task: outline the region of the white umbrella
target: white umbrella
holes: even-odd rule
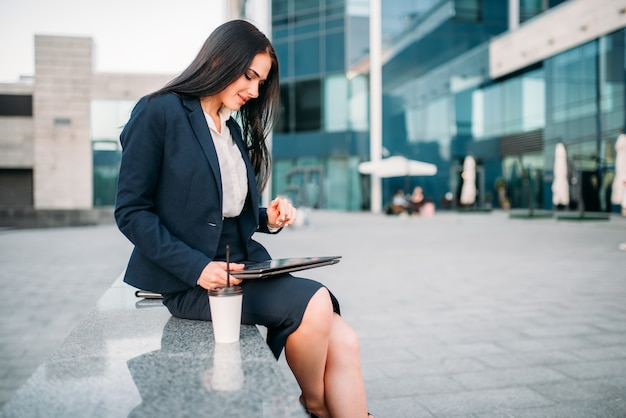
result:
[[[626,186],[626,134],[622,133],[617,138],[615,146],[616,153],[615,164],[615,175],[612,186],[612,192],[611,199],[613,204],[621,205],[626,209],[626,199],[624,195]]]
[[[569,187],[567,165],[567,156],[565,147],[563,143],[557,143],[555,151],[554,169],[552,187],[552,200],[554,205],[569,205]]]
[[[477,190],[476,189],[476,163],[474,157],[470,156],[466,156],[463,166],[463,170],[462,175],[463,182],[460,197],[460,203],[464,205],[471,205],[475,203],[476,199]]]
[[[382,178],[409,176],[431,176],[437,174],[437,169],[436,165],[414,160],[410,160],[402,156],[394,156],[382,159],[378,161],[371,161],[360,163],[358,169],[361,174],[374,174]]]

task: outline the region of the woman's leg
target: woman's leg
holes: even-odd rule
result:
[[[361,372],[358,338],[353,329],[338,315],[334,314],[333,324],[328,345],[325,379],[325,401],[332,418],[367,417],[367,409],[365,389]]]
[[[285,352],[287,361],[302,390],[303,396],[307,409],[320,417],[346,418],[367,417],[365,390],[361,374],[358,341],[356,334],[338,314],[334,314],[327,289],[320,289],[310,300],[299,328],[288,337]]]
[[[310,300],[308,304],[299,327],[287,339],[285,350],[286,359],[301,389],[307,409],[321,417],[328,417],[324,398],[325,390],[325,372],[329,339],[333,322],[334,313],[328,290],[321,287]]]

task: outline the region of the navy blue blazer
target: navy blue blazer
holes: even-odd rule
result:
[[[215,255],[222,230],[222,183],[217,154],[199,99],[183,98],[171,93],[154,97],[144,97],[138,102],[121,134],[122,157],[116,198],[115,217],[119,229],[135,245],[125,273],[124,281],[137,288],[160,293],[174,293],[194,287],[202,271]],[[251,237],[255,231],[268,233],[266,209],[259,207],[259,196],[254,173],[238,124],[231,117],[226,123],[243,156],[247,169],[249,193],[240,220],[241,233],[244,238],[249,261],[262,261],[271,258],[265,248]]]

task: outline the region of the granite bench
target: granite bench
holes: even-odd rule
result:
[[[2,417],[206,417],[302,417],[307,416],[298,401],[299,393],[270,351],[257,326],[242,325],[240,342],[230,344],[214,344],[211,322],[186,320],[172,317],[159,300],[136,298],[134,289],[118,278],[98,302],[96,307],[70,334],[60,346],[13,396],[0,412]]]

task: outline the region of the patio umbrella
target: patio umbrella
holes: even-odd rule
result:
[[[374,174],[382,178],[409,176],[431,176],[437,174],[437,169],[436,165],[419,161],[408,159],[402,156],[394,156],[382,159],[378,161],[371,161],[360,163],[358,169],[361,174]]]
[[[463,182],[460,197],[460,203],[464,205],[471,205],[475,203],[476,199],[476,163],[474,157],[470,156],[466,156],[463,166],[463,170],[462,175]]]
[[[565,147],[563,143],[557,143],[555,151],[554,170],[552,186],[552,201],[555,206],[562,205],[566,206],[569,205],[569,187],[567,167],[567,156]]]
[[[612,186],[612,192],[611,199],[614,204],[620,205],[624,208],[626,208],[626,199],[624,195],[626,186],[626,134],[622,133],[617,138],[615,146],[616,153],[615,164],[615,175]]]

